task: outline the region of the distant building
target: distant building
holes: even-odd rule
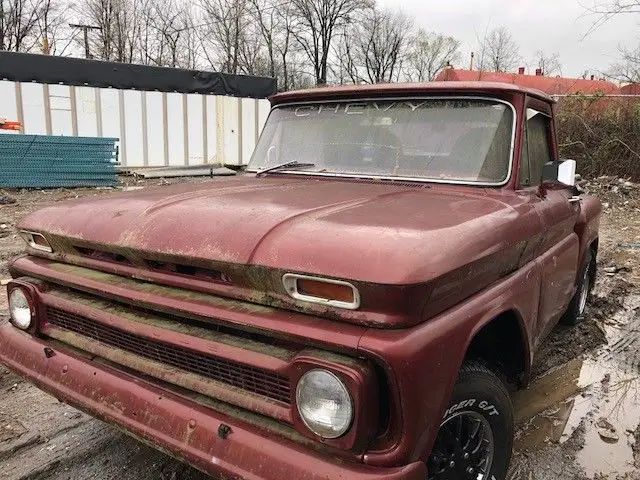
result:
[[[535,75],[525,74],[525,69],[521,67],[517,73],[504,73],[457,69],[448,66],[437,76],[436,81],[486,81],[508,83],[523,87],[536,89],[551,95],[557,95],[584,94],[588,95],[599,94],[621,94],[620,88],[615,84],[609,81],[595,79],[592,75],[591,79],[578,79],[559,77],[549,77],[544,75],[542,71],[538,69]],[[640,85],[634,85],[638,90],[637,94],[640,94]]]
[[[631,83],[620,88],[620,93],[621,93],[625,95],[640,95],[640,83]]]

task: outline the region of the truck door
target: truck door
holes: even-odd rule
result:
[[[543,230],[537,241],[536,261],[540,263],[542,276],[538,313],[534,342],[536,346],[553,327],[564,313],[574,293],[579,251],[579,239],[574,230],[580,211],[580,203],[570,202],[572,195],[568,188],[556,187],[547,189],[541,187],[543,166],[550,161],[555,161],[553,143],[553,125],[549,114],[528,107],[524,130],[524,138],[519,177],[521,193],[528,196],[542,221]]]

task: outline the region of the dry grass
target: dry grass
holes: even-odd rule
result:
[[[592,177],[603,175],[613,175],[634,180],[640,180],[640,97],[571,96],[560,99],[556,112],[560,157],[575,159],[578,163],[578,171],[585,176]]]

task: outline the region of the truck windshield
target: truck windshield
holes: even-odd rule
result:
[[[514,117],[512,107],[497,101],[476,99],[451,99],[382,100],[286,105],[272,109],[247,170],[255,172],[289,162],[307,165],[289,170],[281,167],[270,173],[284,173],[397,178],[428,181],[500,184],[507,180],[510,170],[514,129]]]

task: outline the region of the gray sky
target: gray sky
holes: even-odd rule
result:
[[[478,49],[478,38],[482,39],[486,31],[502,25],[508,27],[520,47],[520,55],[533,66],[533,57],[537,50],[559,54],[564,76],[579,76],[587,69],[596,74],[600,71],[606,71],[611,63],[618,60],[618,45],[634,46],[640,44],[640,14],[629,14],[616,17],[583,39],[597,16],[585,16],[585,10],[581,5],[592,5],[595,0],[442,0],[438,1],[420,0],[378,0],[379,5],[395,9],[401,9],[409,14],[417,24],[429,30],[452,35],[462,41],[463,60],[461,66],[468,69],[470,52]]]

